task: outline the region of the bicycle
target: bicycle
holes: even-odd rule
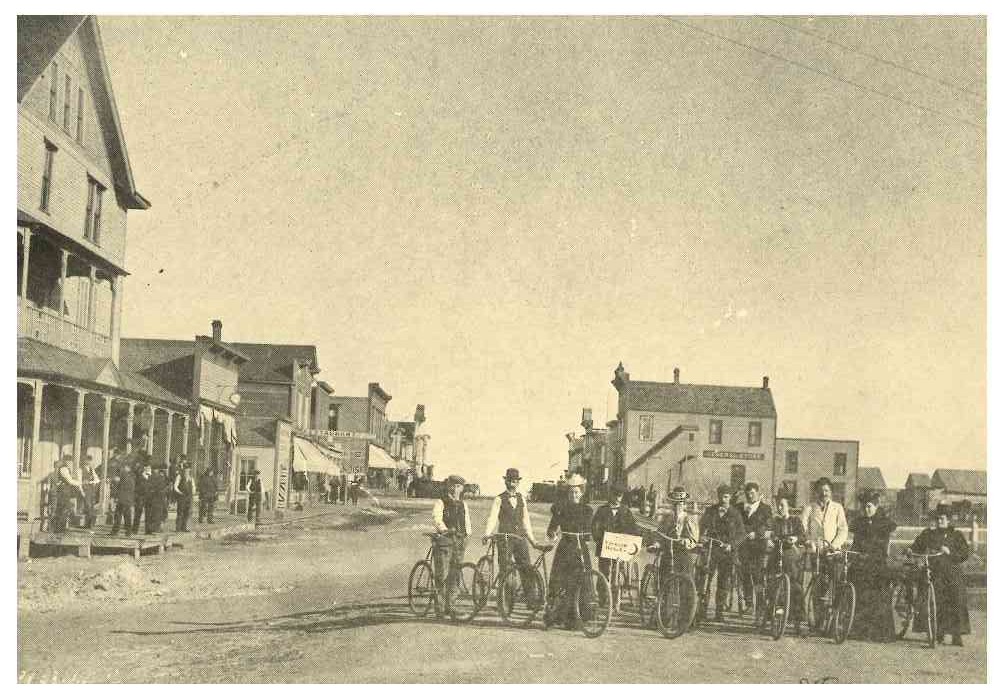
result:
[[[582,576],[573,593],[573,607],[576,625],[586,637],[593,638],[601,636],[607,628],[612,616],[612,598],[610,584],[604,575],[590,565],[590,560],[586,560],[584,554],[584,543],[591,538],[591,533],[565,532],[561,531],[561,537],[575,538],[581,567],[580,572]],[[553,613],[563,597],[572,593],[566,590],[559,590],[551,601],[548,596],[543,625],[548,628],[553,623]]]
[[[436,580],[436,572],[434,552],[437,548],[449,548],[452,544],[452,535],[445,535],[437,533],[425,533],[432,541],[424,558],[416,562],[412,568],[408,580],[408,606],[413,613],[420,617],[426,616],[433,606],[439,611],[442,604]],[[446,585],[446,597],[445,606],[452,620],[458,622],[469,622],[474,618],[481,608],[483,580],[473,563],[466,562],[461,565],[453,586]]]
[[[694,624],[705,621],[707,617],[708,607],[714,579],[712,550],[715,544],[722,548],[726,544],[722,541],[711,537],[704,537],[700,544],[696,563],[694,567],[695,573],[694,579],[697,583],[698,599]],[[719,587],[719,574],[716,578]]]
[[[609,580],[613,599],[613,610],[617,613],[621,612],[622,596],[625,591],[632,607],[635,603],[633,591],[637,589],[636,583],[640,578],[638,565],[636,561],[624,561],[613,558],[611,567]]]
[[[779,549],[775,557],[773,566],[767,566],[764,577],[764,588],[765,594],[762,618],[760,624],[763,629],[768,625],[770,636],[775,640],[780,639],[784,634],[789,618],[791,601],[792,583],[789,576],[784,570],[784,556],[787,550],[787,541],[783,538],[774,538],[774,543],[778,545]]]
[[[806,618],[814,631],[823,634],[830,634],[835,643],[840,644],[847,638],[854,620],[856,600],[855,586],[848,579],[849,562],[852,555],[860,555],[859,551],[839,550],[825,554],[818,552],[815,561],[812,578],[805,592]],[[826,558],[840,558],[840,563],[833,562],[828,566],[821,566],[822,555]]]
[[[485,587],[486,594],[482,598],[485,603],[490,590],[497,588],[497,605],[499,614],[504,621],[511,624],[519,622],[524,625],[530,625],[546,600],[547,576],[545,559],[546,553],[552,549],[552,545],[540,545],[541,552],[531,566],[535,596],[530,596],[527,592],[527,587],[522,579],[525,574],[515,563],[512,548],[506,547],[507,556],[500,563],[498,577]],[[482,581],[484,571],[493,572],[493,562],[496,549],[495,543],[499,540],[513,538],[525,540],[523,536],[510,533],[498,533],[489,537],[488,553],[481,557],[476,566]]]
[[[660,574],[660,562],[664,555],[660,547],[653,547],[657,552],[654,565],[649,565],[645,575],[648,591],[653,584],[656,591],[656,603],[653,610],[653,616],[658,629],[665,638],[673,639],[685,633],[695,620],[697,592],[692,575],[675,570],[675,557],[673,544],[686,542],[685,538],[674,538],[657,531],[650,531],[654,534],[668,542],[669,569],[662,581]],[[641,603],[645,599],[642,586]]]
[[[734,601],[737,600],[737,614],[742,618],[749,610],[753,619],[757,617],[757,610],[758,596],[754,580],[753,578],[749,587],[751,595],[750,600],[746,599],[743,591],[744,587],[744,581],[747,577],[740,557],[736,554],[732,559],[731,585],[727,593],[726,608],[730,613],[734,611]]]
[[[930,648],[935,648],[938,640],[938,626],[936,594],[929,559],[942,555],[942,552],[927,554],[917,554],[909,551],[907,555],[919,562],[909,562],[910,567],[901,580],[895,583],[892,598],[893,614],[901,623],[901,628],[897,635],[897,639],[903,639],[924,613],[927,642]]]

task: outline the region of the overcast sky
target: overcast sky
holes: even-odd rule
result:
[[[492,490],[507,466],[519,466],[531,478],[555,477],[566,462],[566,433],[577,428],[582,406],[591,406],[599,423],[615,416],[612,370],[621,359],[634,379],[669,381],[676,365],[684,382],[756,386],[769,374],[782,436],[858,439],[862,464],[881,467],[891,485],[900,485],[910,470],[986,466],[985,23],[979,19],[710,19],[124,18],[101,18],[101,27],[136,181],[154,208],[130,214],[123,330],[129,336],[191,338],[222,318],[224,340],[317,344],[324,378],[341,394],[362,394],[376,380],[392,395],[390,418],[409,418],[416,403],[426,403],[437,473],[460,472]]]

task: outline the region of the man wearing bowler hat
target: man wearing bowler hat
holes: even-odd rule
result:
[[[521,479],[518,469],[508,468],[504,474],[505,489],[494,500],[488,517],[483,540],[485,544],[494,533],[518,535],[511,538],[500,538],[497,543],[498,563],[509,561],[509,546],[513,558],[524,580],[534,585],[535,581],[529,556],[527,541],[537,549],[541,546],[535,540],[532,529],[529,511],[525,499],[518,489]],[[527,595],[530,600],[536,599],[531,595]]]

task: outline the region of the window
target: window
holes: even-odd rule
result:
[[[68,133],[70,132],[71,114],[71,106],[72,84],[70,74],[65,74],[65,84],[63,110],[63,130]]]
[[[797,506],[797,480],[786,480],[781,483],[780,495],[785,496],[787,499],[790,507],[793,508]]]
[[[338,423],[339,405],[331,405],[328,409],[328,421],[327,429],[335,432],[338,428]]]
[[[749,422],[748,431],[748,446],[761,446],[761,422]]]
[[[607,447],[605,444],[601,444],[599,450],[599,463],[603,466],[605,466],[607,462]]]
[[[847,467],[847,453],[834,453],[834,463],[833,474],[836,476],[842,476],[846,475]]]
[[[798,451],[786,451],[785,473],[792,474],[798,473],[799,467],[799,455]]]
[[[48,212],[49,208],[53,173],[53,165],[54,157],[57,147],[46,139],[45,144],[45,158],[42,179],[42,186],[40,208],[43,211]]]
[[[86,239],[90,240],[96,244],[100,243],[100,229],[102,205],[103,193],[105,188],[94,179],[88,176],[88,196],[84,236]]]
[[[249,480],[249,473],[252,468],[256,469],[257,459],[255,458],[241,458],[240,463],[238,491],[247,491],[247,484]]]
[[[709,431],[708,440],[709,444],[721,444],[722,440],[722,420],[710,420],[709,425]]]
[[[84,107],[84,91],[82,88],[78,88],[77,110],[76,123],[76,142],[83,145],[83,129]]]
[[[653,416],[647,415],[645,416],[640,416],[639,431],[639,439],[642,441],[653,441]]]
[[[737,491],[741,489],[745,482],[745,465],[735,464],[731,466],[731,475],[730,484],[732,491]]]
[[[57,118],[58,83],[58,64],[53,61],[51,68],[49,98],[49,118],[52,122],[56,122]]]

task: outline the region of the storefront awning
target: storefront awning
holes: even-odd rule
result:
[[[329,457],[312,443],[302,438],[293,436],[293,440],[295,451],[294,470],[303,471],[333,475],[341,475],[341,469],[333,458]]]
[[[376,445],[370,444],[368,458],[369,456],[368,468],[385,469],[397,469],[396,461],[383,449]]]

